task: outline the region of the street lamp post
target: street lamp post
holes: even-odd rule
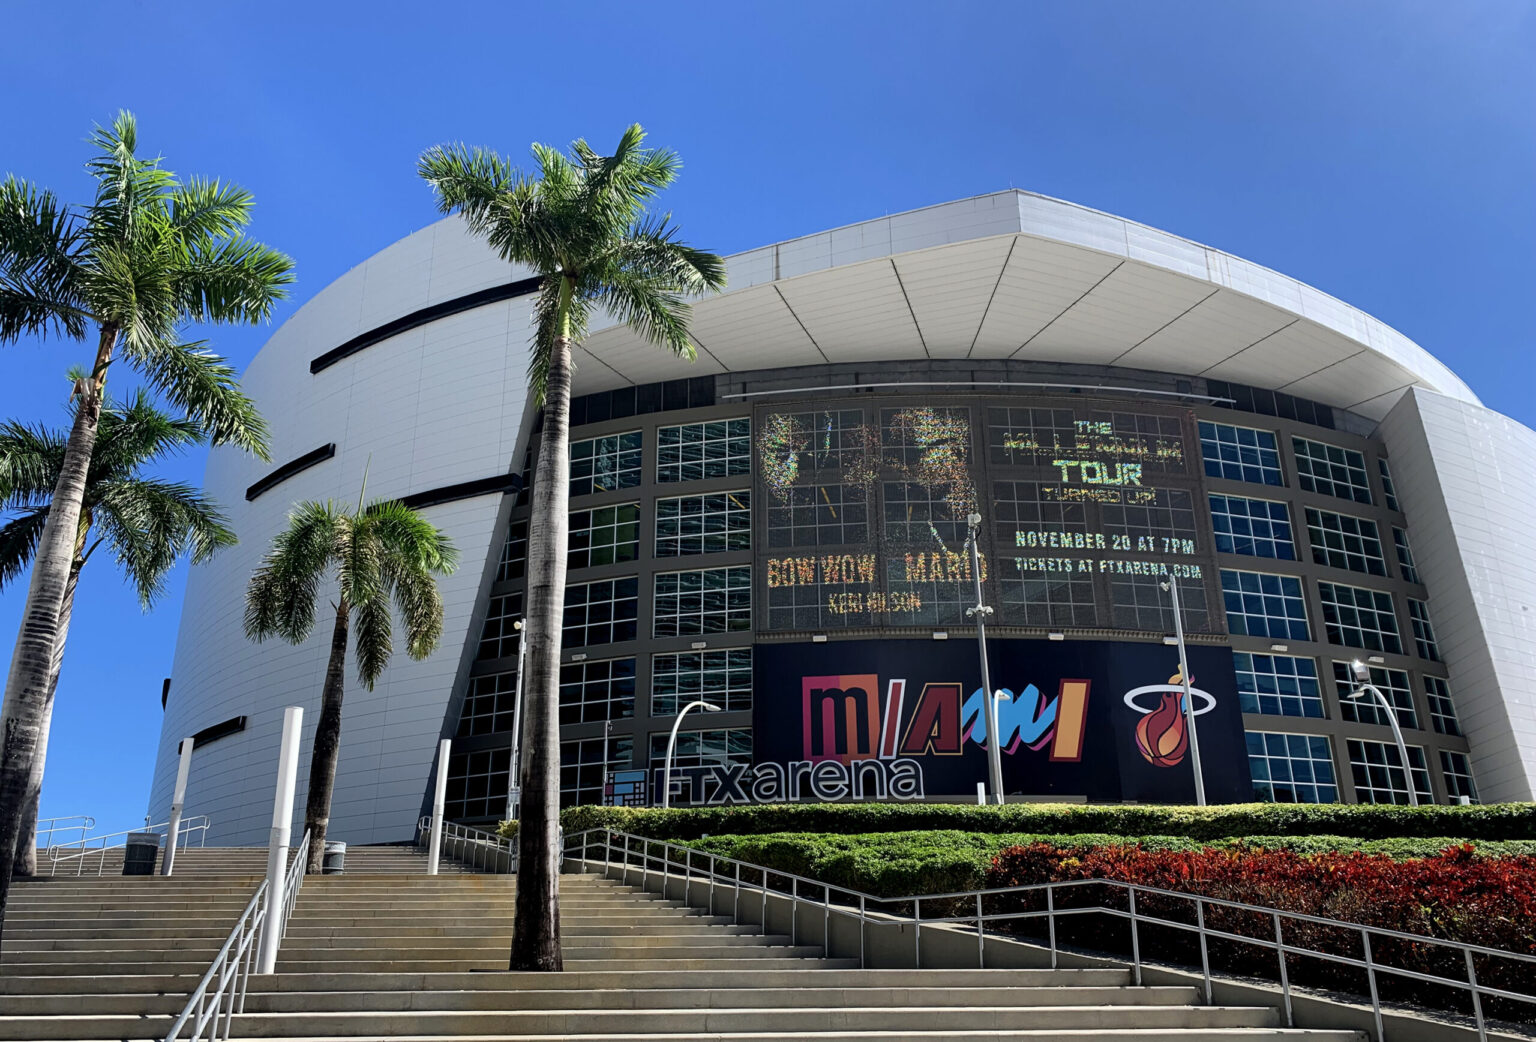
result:
[[[670,734],[664,762],[664,770],[662,800],[662,806],[664,810],[670,807],[670,778],[678,731],[685,716],[696,707],[708,711],[722,711],[720,706],[697,699],[685,706],[679,713],[675,721]]]
[[[1351,669],[1358,686],[1351,689],[1350,698],[1359,698],[1363,692],[1370,692],[1386,716],[1391,728],[1399,753],[1411,806],[1418,807],[1419,803],[1407,750],[1395,709],[1383,693],[1370,680],[1369,668],[1357,658],[1351,664]]]
[[[1002,781],[1000,739],[996,698],[991,684],[986,641],[985,621],[994,610],[984,603],[980,571],[978,539],[982,515],[972,512],[967,517],[969,533],[967,540],[976,599],[976,606],[966,609],[966,615],[976,622],[983,689],[985,693],[984,708],[988,740],[987,745],[990,789],[993,804],[1004,804],[1004,793]]]
[[[1183,692],[1183,703],[1194,777],[1196,800],[1197,806],[1206,806],[1206,800],[1197,731],[1196,718],[1191,693],[1191,680],[1189,671],[1179,592],[1175,577],[1170,573],[1168,579],[1160,583],[1161,588],[1171,593],[1172,605]]]
[[[509,783],[506,807],[506,820],[516,820],[519,812],[520,794],[520,733],[522,697],[524,685],[525,628],[523,619],[518,619],[512,624],[518,633],[517,665],[514,695],[513,718],[509,765]]]

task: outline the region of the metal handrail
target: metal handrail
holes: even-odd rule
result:
[[[1536,996],[1478,983],[1474,955],[1526,962],[1536,973],[1536,956],[1473,944],[1105,878],[892,897],[883,897],[680,844],[599,827],[566,837],[562,852],[571,860],[578,853],[583,872],[598,859],[591,855],[594,837],[601,837],[599,849],[605,871],[613,865],[616,852],[622,865],[639,866],[645,886],[659,859],[664,891],[675,869],[683,873],[685,904],[701,859],[712,912],[716,884],[734,886],[733,920],[739,921],[742,886],[761,893],[763,933],[767,932],[768,894],[791,900],[791,944],[797,943],[801,907],[806,904],[823,915],[823,945],[830,939],[831,912],[859,921],[860,968],[867,966],[865,935],[868,924],[912,923],[915,965],[921,965],[921,934],[923,925],[973,926],[977,937],[978,964],[985,969],[987,927],[998,922],[1034,919],[1046,920],[1051,968],[1058,967],[1057,921],[1068,916],[1100,914],[1130,921],[1133,980],[1142,983],[1141,925],[1167,927],[1198,935],[1205,997],[1211,1003],[1214,978],[1210,966],[1209,941],[1216,940],[1257,946],[1276,953],[1287,1026],[1295,1026],[1286,955],[1316,958],[1366,971],[1377,1042],[1385,1042],[1378,976],[1387,975],[1470,992],[1479,1041],[1487,1042],[1484,998],[1499,998],[1536,1005]],[[1372,936],[1460,951],[1468,973],[1465,980],[1384,965],[1372,958]],[[1363,959],[1286,942],[1285,921],[1315,924],[1359,935]],[[1207,926],[1206,906],[1228,908],[1268,918],[1274,925],[1273,938],[1251,937]],[[1099,886],[1124,893],[1126,908],[1108,904],[1061,908],[1056,899],[1059,892]],[[1137,895],[1174,898],[1194,905],[1194,924],[1138,910]],[[1044,910],[986,913],[984,905],[989,896],[1043,894]],[[922,903],[974,903],[975,914],[923,916]],[[911,912],[879,910],[883,906],[911,904]],[[742,877],[743,868],[759,875],[757,884]],[[769,887],[775,876],[788,891]],[[802,895],[803,886],[820,896]],[[845,896],[834,903],[833,893]]]
[[[291,866],[285,878],[281,906],[281,919],[277,926],[277,934],[279,941],[285,936],[287,924],[295,907],[305,876],[311,841],[311,832],[307,828],[302,839],[292,858]]]
[[[70,832],[78,830],[82,839],[86,839],[86,833],[96,825],[94,817],[86,815],[71,815],[39,819],[37,823],[36,838],[37,845],[44,848],[53,847],[52,837],[58,832]],[[41,842],[46,835],[50,842]]]
[[[262,880],[209,968],[204,974],[163,1041],[176,1042],[190,1021],[192,1026],[189,1042],[230,1039],[232,1018],[243,1010],[252,963],[256,954],[256,943],[266,916],[264,899],[269,882]]]
[[[507,859],[505,873],[515,874],[517,869],[517,845],[515,837],[503,837],[498,834],[470,826],[454,823],[444,819],[442,840],[456,840],[458,845],[450,851],[444,843],[443,852],[463,865],[496,873],[502,873],[500,858],[504,854]],[[419,849],[427,847],[434,818],[428,814],[418,821],[417,844]]]
[[[160,831],[164,840],[163,832],[169,828],[169,821],[142,827],[86,837],[69,843],[50,846],[47,851],[50,862],[50,875],[57,874],[62,863],[74,861],[77,877],[84,874],[87,859],[97,855],[96,876],[103,874],[107,852],[125,845],[127,836],[135,833]],[[199,847],[203,844],[212,821],[206,814],[183,819],[177,831],[178,843],[195,831],[199,833]]]

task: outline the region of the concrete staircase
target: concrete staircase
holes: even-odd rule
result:
[[[1133,987],[1125,970],[859,970],[856,960],[828,959],[814,949],[591,874],[562,878],[564,974],[505,973],[516,880],[505,876],[392,876],[355,873],[352,850],[346,876],[310,877],[304,885],[274,976],[252,976],[244,1015],[235,1019],[235,1037],[302,1039],[516,1039],[522,1042],[792,1042],[943,1042],[947,1040],[1079,1038],[1096,1042],[1224,1042],[1305,1037],[1310,1042],[1358,1042],[1356,1032],[1284,1030],[1273,1007],[1202,1007],[1195,987]],[[0,975],[0,1039],[154,1039],[162,1036],[258,881],[231,876],[223,880],[115,880],[80,884],[65,906],[42,895],[52,884],[23,884],[14,915],[27,916],[31,935],[11,940],[19,920],[8,923]]]
[[[197,847],[181,847],[176,854],[175,877],[223,878],[255,876],[259,881],[266,873],[267,847]],[[426,857],[411,846],[368,846],[348,848],[345,867],[349,874],[425,875]],[[38,862],[40,878],[121,878],[125,851],[120,846],[59,862],[50,877],[51,864],[47,851],[40,851]],[[441,875],[471,874],[473,870],[445,856],[440,863]],[[156,872],[160,870],[164,855],[163,848],[156,859]]]

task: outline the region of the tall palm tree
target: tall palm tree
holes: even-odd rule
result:
[[[413,659],[422,660],[436,647],[443,628],[443,604],[433,576],[449,574],[457,564],[457,550],[429,521],[396,500],[379,500],[362,507],[361,499],[354,513],[331,502],[298,503],[248,585],[245,615],[246,636],[259,641],[275,635],[296,644],[305,640],[312,628],[321,584],[333,576],[337,587],[330,655],[322,689],[321,709],[313,744],[305,818],[311,841],[306,873],[321,872],[340,742],[346,653],[354,620],[358,677],[370,691],[392,653],[391,601],[405,627],[407,651]]]
[[[15,874],[35,875],[37,810],[51,716],[76,589],[82,569],[105,542],[148,612],[162,591],[167,571],[185,555],[198,564],[237,541],[224,514],[194,486],[147,477],[143,471],[152,463],[204,442],[207,436],[196,422],[167,416],[139,389],[124,403],[108,402],[103,406],[97,442],[87,473],[84,498],[58,628],[38,746],[28,784],[24,817],[17,843]],[[0,590],[23,574],[35,555],[64,462],[67,440],[65,431],[11,421],[0,426],[0,509],[10,515],[0,527]]]
[[[94,331],[95,355],[89,374],[75,382],[73,397],[78,403],[49,515],[40,533],[21,626],[8,673],[0,725],[0,930],[9,891],[16,845],[51,676],[58,629],[109,369],[119,357],[178,411],[207,431],[213,444],[233,444],[266,458],[266,428],[250,399],[240,392],[234,370],[199,341],[188,341],[183,330],[190,323],[255,323],[267,320],[293,278],[290,258],[243,235],[251,214],[251,194],[232,184],[195,178],[182,183],[156,159],[138,158],[136,120],[126,111],[92,136],[97,153],[86,165],[96,182],[95,200],[84,206],[66,206],[52,193],[9,175],[0,184],[0,344],[49,335],[83,341]]]
[[[530,390],[543,409],[543,426],[535,472],[529,546],[523,736],[518,880],[510,969],[559,971],[558,834],[559,788],[558,673],[566,568],[569,454],[568,436],[573,346],[584,340],[592,312],[603,308],[667,352],[692,361],[689,297],[724,288],[726,270],[722,258],[679,242],[669,215],[648,214],[647,202],[675,180],[681,164],[675,152],[643,148],[644,134],[638,123],[626,129],[613,156],[599,156],[581,139],[574,143],[569,157],[546,145],[532,145],[539,176],[526,174],[492,151],[457,146],[432,148],[421,156],[418,173],[434,187],[441,213],[457,214],[505,260],[531,269],[541,277],[529,371]]]

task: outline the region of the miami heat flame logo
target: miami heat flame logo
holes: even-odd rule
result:
[[[1134,730],[1135,740],[1139,751],[1148,762],[1158,767],[1173,767],[1182,762],[1188,748],[1188,734],[1182,705],[1183,695],[1183,678],[1177,669],[1166,685],[1151,685],[1133,689],[1124,696],[1125,704],[1143,715]],[[1193,715],[1202,715],[1214,708],[1215,700],[1209,693],[1191,686],[1190,695],[1198,702]],[[1150,708],[1138,703],[1138,697],[1149,694],[1158,695],[1156,705]]]

